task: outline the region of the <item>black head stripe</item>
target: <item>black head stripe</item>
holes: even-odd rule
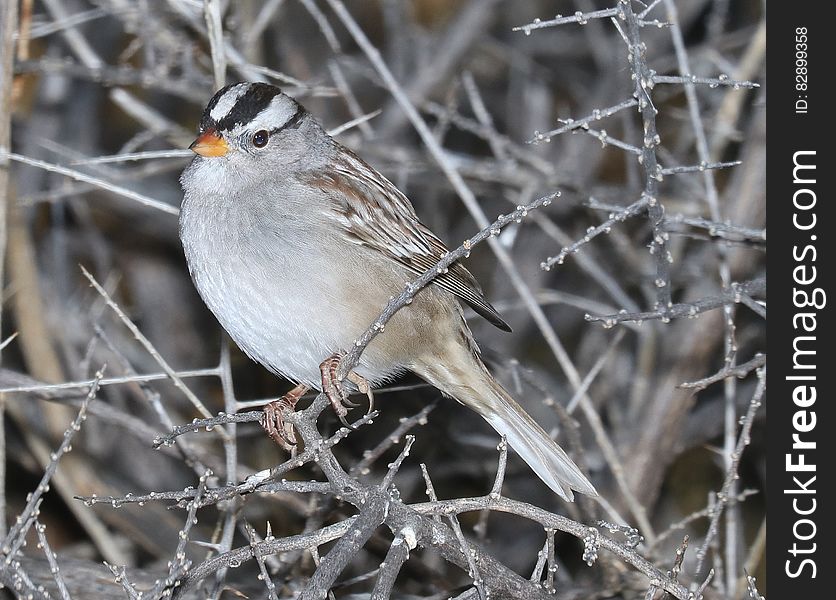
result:
[[[203,131],[209,128],[220,130],[230,130],[238,124],[248,122],[269,105],[273,98],[281,92],[280,88],[264,83],[257,83],[247,84],[236,83],[224,87],[213,96],[204,111],[200,123],[200,130]],[[246,92],[241,95],[229,111],[217,121],[210,115],[222,98],[234,88],[241,85],[248,85]]]
[[[280,88],[268,84],[260,83],[254,83],[249,88],[237,101],[229,113],[220,120],[216,125],[219,130],[230,130],[239,124],[249,122],[264,109],[268,107],[275,96],[282,92]]]

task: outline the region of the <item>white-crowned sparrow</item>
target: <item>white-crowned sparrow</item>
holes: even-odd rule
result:
[[[192,150],[197,154],[180,179],[185,193],[180,220],[180,235],[192,278],[202,298],[233,339],[250,357],[299,385],[275,406],[262,423],[275,440],[285,446],[294,441],[292,430],[281,421],[281,409],[291,408],[308,388],[325,389],[341,419],[345,414],[345,400],[333,379],[340,355],[378,316],[389,299],[443,256],[446,246],[419,220],[409,200],[386,178],[330,136],[304,108],[274,86],[260,83],[238,83],[219,90],[205,109]],[[596,496],[596,490],[568,456],[489,374],[463,317],[460,300],[503,330],[511,330],[483,295],[474,277],[461,264],[455,264],[396,314],[365,351],[350,378],[363,392],[409,370],[480,414],[557,494],[570,501],[574,490]]]

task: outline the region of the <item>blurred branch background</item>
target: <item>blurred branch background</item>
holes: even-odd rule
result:
[[[548,595],[564,598],[660,598],[686,590],[712,598],[743,598],[766,590],[764,481],[765,273],[765,4],[754,0],[374,0],[1,0],[0,5],[0,325],[0,503],[4,593],[62,598],[289,597],[328,590],[335,597],[461,598]],[[312,455],[295,465],[244,414],[291,387],[244,357],[223,335],[191,285],[177,237],[178,178],[203,107],[218,86],[243,79],[276,82],[407,194],[424,222],[453,249],[498,216],[559,189],[561,196],[476,249],[466,262],[515,331],[506,335],[471,313],[468,321],[490,364],[511,392],[589,473],[604,501],[562,502],[511,452],[497,480],[497,437],[479,417],[412,378],[377,393],[379,416],[330,447],[336,465]],[[241,423],[224,421],[154,450],[152,441],[181,424],[221,413],[242,413]],[[312,412],[298,423],[307,448],[340,433],[333,414]],[[408,455],[390,469],[408,432],[415,436]],[[345,531],[365,532],[358,548],[343,543]],[[436,545],[421,530],[452,536]],[[279,466],[280,475],[266,481],[263,470]]]

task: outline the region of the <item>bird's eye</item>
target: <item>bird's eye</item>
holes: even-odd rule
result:
[[[267,145],[269,138],[269,132],[265,130],[260,130],[253,135],[252,142],[254,146],[258,148],[262,148]]]

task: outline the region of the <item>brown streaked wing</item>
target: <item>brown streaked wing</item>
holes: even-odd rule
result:
[[[418,275],[435,265],[448,250],[442,241],[420,222],[409,200],[387,179],[346,148],[337,154],[343,158],[324,170],[306,173],[301,176],[308,184],[316,186],[334,200],[333,216],[345,229],[347,234],[357,242],[375,249],[395,260]],[[502,330],[511,331],[508,325],[484,297],[480,286],[471,273],[460,263],[454,263],[447,272],[438,276],[433,283],[461,298],[479,314]]]

